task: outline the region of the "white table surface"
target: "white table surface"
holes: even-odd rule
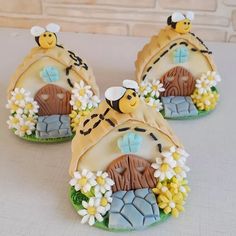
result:
[[[5,94],[10,76],[23,58],[35,44],[33,37],[26,30],[6,29],[0,29],[0,51],[1,55],[0,72],[0,236],[28,235],[41,236],[79,235],[83,236],[92,235],[119,235],[80,224],[80,219],[68,200],[68,183],[69,179],[68,170],[71,157],[70,142],[59,144],[35,144],[21,140],[7,129],[6,123],[8,112],[5,108],[6,101]],[[211,115],[197,120],[185,121],[170,121],[171,125],[184,144],[187,151],[191,154],[188,163],[191,169],[188,178],[192,190],[187,201],[185,212],[177,219],[170,218],[167,222],[143,231],[132,233],[134,235],[184,235],[188,236],[197,235],[236,235],[236,124],[235,113],[236,98],[235,94],[236,80],[236,44],[208,43],[209,48],[214,52],[214,56],[223,80],[219,86],[221,99],[217,108]],[[134,78],[134,62],[137,52],[147,42],[147,38],[138,38],[68,33],[61,33],[58,38],[68,48],[73,49],[93,67],[98,84],[103,92],[108,86],[115,84],[119,85],[123,79],[129,79]]]

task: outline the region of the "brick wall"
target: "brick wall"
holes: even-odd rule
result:
[[[29,0],[0,0],[0,27],[12,27],[29,28],[35,24],[44,25],[49,22],[59,23],[62,27],[62,31],[70,31],[109,34],[139,36],[149,36],[155,34],[162,27],[166,24],[167,17],[175,10],[193,10],[195,13],[194,27],[193,31],[197,33],[202,38],[209,41],[236,42],[236,0]]]

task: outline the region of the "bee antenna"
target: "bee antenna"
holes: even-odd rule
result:
[[[172,21],[171,17],[172,19],[172,16],[169,16],[167,19],[167,24],[170,25],[171,25]]]

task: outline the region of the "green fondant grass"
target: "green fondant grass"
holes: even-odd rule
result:
[[[203,117],[209,114],[215,110],[208,110],[210,111],[202,110],[204,111],[198,110],[198,114],[193,116],[187,116],[171,117],[166,117],[165,114],[164,109],[161,111],[160,112],[163,116],[165,118],[171,120],[190,120],[197,119],[201,117]],[[216,87],[212,87],[211,89],[214,93],[214,91],[218,93],[218,91]]]
[[[72,135],[68,137],[52,138],[45,138],[47,139],[38,138],[34,135],[36,134],[26,135],[22,137],[19,138],[21,138],[28,141],[32,142],[43,143],[57,143],[64,142],[72,140],[75,134],[73,133]]]
[[[76,211],[83,209],[82,202],[84,200],[88,200],[88,198],[80,192],[75,191],[74,187],[70,187],[69,192],[69,199]],[[98,221],[93,225],[96,227],[107,231],[116,232],[126,232],[133,231],[135,230],[125,229],[116,229],[108,228],[109,219],[109,215],[107,213],[104,217],[104,219],[102,222],[98,222]],[[149,226],[150,227],[154,226],[160,223],[165,221],[166,219],[170,217],[169,213],[167,216],[161,209],[160,211],[160,220]]]

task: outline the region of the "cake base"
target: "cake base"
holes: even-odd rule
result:
[[[104,217],[104,219],[102,222],[98,222],[98,220],[93,226],[97,227],[97,228],[112,232],[123,232],[138,231],[134,229],[117,229],[109,228],[108,226],[109,216],[107,213]],[[86,200],[86,196],[85,198],[81,195],[80,197],[76,198],[72,195],[76,192],[75,191],[72,186],[71,188],[70,186],[69,193],[69,198],[72,205],[76,211],[83,209],[82,203],[81,205],[82,200]],[[147,228],[150,227],[157,225],[162,222],[163,222],[169,218],[170,216],[170,214],[166,215],[160,208],[160,220],[157,222],[153,223],[153,224],[148,226]]]

